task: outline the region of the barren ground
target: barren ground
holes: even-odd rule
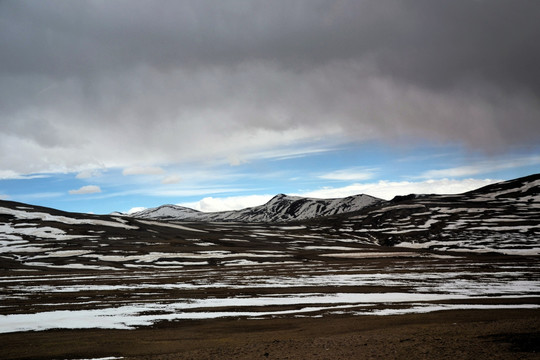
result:
[[[71,359],[115,357],[127,359],[346,359],[540,359],[540,310],[460,310],[408,315],[388,316],[325,316],[321,318],[238,319],[168,322],[153,327],[134,330],[56,330],[0,334],[2,359]]]

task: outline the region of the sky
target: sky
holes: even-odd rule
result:
[[[409,193],[458,193],[500,181],[540,172],[540,21],[540,2],[523,0],[393,0],[155,1],[40,1],[0,0],[0,198],[76,212],[109,213],[176,203],[204,211],[236,209],[262,204],[278,193],[313,197],[330,198],[363,193],[386,199]]]

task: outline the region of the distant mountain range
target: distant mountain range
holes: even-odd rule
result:
[[[407,195],[385,201],[365,195],[329,200],[301,198],[279,195],[264,205],[238,211],[208,214],[173,206],[150,209],[132,216],[74,213],[9,201],[0,201],[0,263],[1,283],[0,332],[36,331],[63,328],[107,327],[125,329],[173,321],[185,328],[188,321],[220,318],[271,318],[305,316],[333,316],[402,314],[419,312],[479,308],[538,308],[540,244],[540,174],[496,184],[459,195]]]
[[[234,211],[212,212],[202,212],[189,208],[176,205],[165,205],[148,209],[131,214],[131,216],[137,218],[158,220],[211,221],[263,222],[283,222],[297,220],[302,220],[357,211],[377,203],[383,200],[367,195],[358,195],[333,199],[319,199],[290,196],[279,194],[263,205]]]
[[[364,194],[340,199],[315,199],[277,195],[264,205],[236,211],[205,213],[183,207],[168,205],[142,211],[131,215],[97,215],[65,212],[53,209],[8,201],[0,201],[0,267],[25,266],[40,266],[46,261],[54,266],[104,267],[119,266],[165,266],[168,262],[167,258],[182,258],[182,263],[201,257],[200,252],[210,246],[208,261],[219,261],[223,257],[232,257],[234,261],[251,261],[260,257],[259,251],[267,251],[294,258],[316,258],[325,252],[340,251],[347,248],[351,251],[368,246],[398,246],[421,250],[488,252],[518,255],[540,255],[540,173],[495,184],[462,194],[452,195],[417,195],[399,196],[387,202]]]

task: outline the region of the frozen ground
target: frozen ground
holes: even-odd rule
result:
[[[332,314],[365,315],[387,315],[461,309],[538,309],[540,296],[540,276],[537,262],[532,260],[509,261],[503,258],[496,260],[481,257],[472,262],[470,257],[455,257],[451,259],[423,256],[424,257],[368,258],[356,263],[328,261],[274,263],[265,265],[257,264],[220,267],[197,266],[178,270],[133,270],[99,271],[99,275],[85,271],[18,271],[0,277],[2,306],[0,310],[0,332],[34,331],[58,328],[98,328],[125,329],[152,325],[161,321],[182,321],[228,317],[244,318],[293,317],[317,317]]]
[[[486,190],[462,195],[415,197],[381,205],[369,211],[292,223],[166,222],[128,217],[73,214],[7,202],[0,202],[0,333],[55,329],[96,328],[124,329],[204,319],[229,318],[314,318],[328,316],[390,315],[464,309],[538,309],[540,302],[540,209],[538,205],[538,180],[492,186]]]

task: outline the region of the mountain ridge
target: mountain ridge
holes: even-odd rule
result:
[[[357,211],[385,200],[364,194],[360,194],[341,198],[321,199],[286,195],[281,193],[276,195],[265,204],[242,209],[216,212],[203,212],[183,206],[167,204],[133,213],[128,216],[136,218],[159,220],[217,221],[264,222],[284,222],[298,220],[304,220],[324,216],[334,215],[353,211]]]
[[[333,246],[341,251],[348,248],[341,245],[399,247],[424,251],[495,252],[510,255],[540,255],[540,173],[530,176],[502,182],[461,194],[447,195],[412,195],[396,197],[389,201],[378,201],[372,197],[361,195],[338,199],[306,199],[279,194],[262,206],[236,211],[211,214],[206,218],[191,218],[183,223],[158,219],[113,215],[74,213],[0,199],[0,263],[17,264],[24,262],[39,264],[32,259],[49,258],[58,265],[70,260],[70,254],[84,255],[77,266],[95,267],[87,258],[89,249],[95,247],[102,258],[121,262],[123,258],[115,254],[102,254],[102,245],[119,246],[142,253],[138,260],[131,254],[125,259],[134,259],[128,266],[139,266],[138,261],[157,261],[162,255],[162,246],[179,242],[188,248],[214,246],[220,250],[212,254],[217,260],[222,256],[221,249],[235,253],[239,248],[253,250],[252,245],[291,254],[305,246],[308,253],[323,251]],[[166,210],[183,210],[186,216],[195,214],[208,215],[192,209],[167,205],[157,209]],[[354,206],[366,205],[361,200],[376,201],[355,211]],[[305,257],[307,253],[303,252],[292,256]],[[58,256],[46,255],[57,250]],[[252,219],[266,219],[266,222],[257,222]],[[176,250],[167,256],[177,257]],[[189,259],[201,256],[197,254],[189,255]]]
[[[488,248],[511,254],[529,253],[528,249],[537,247],[540,243],[540,173],[493,184],[460,194],[438,195],[412,195],[396,197],[388,202],[380,203],[366,211],[361,211],[329,217],[319,221],[318,225],[332,226],[385,246],[398,246],[434,250],[466,250],[476,252],[483,252]]]

